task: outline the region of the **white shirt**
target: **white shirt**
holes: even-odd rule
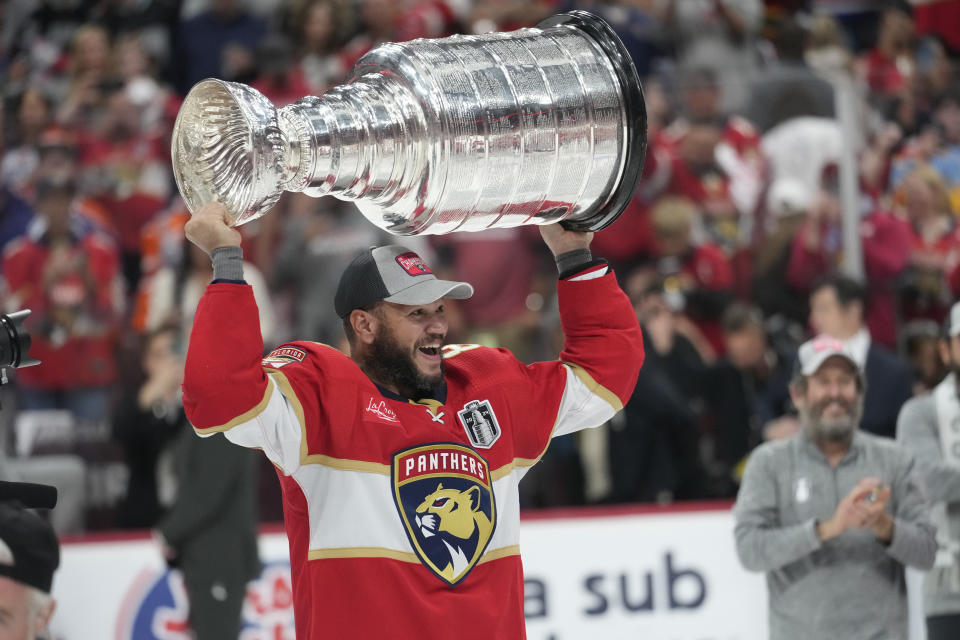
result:
[[[868,352],[871,345],[871,337],[867,328],[863,328],[848,339],[844,341],[845,346],[849,349],[861,370],[865,372],[865,368]]]

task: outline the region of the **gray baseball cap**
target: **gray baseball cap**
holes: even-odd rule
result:
[[[799,367],[802,375],[809,376],[817,372],[824,363],[832,357],[840,357],[848,361],[859,376],[860,372],[859,366],[853,355],[841,340],[828,335],[822,334],[804,343],[799,347],[798,354]]]
[[[467,283],[438,279],[417,253],[399,245],[389,245],[381,247],[372,247],[362,252],[348,265],[340,279],[334,302],[335,310],[339,317],[345,318],[355,309],[365,308],[380,300],[407,305],[425,305],[443,298],[465,299],[473,296],[473,287]]]

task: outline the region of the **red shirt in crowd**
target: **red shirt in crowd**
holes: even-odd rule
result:
[[[743,216],[754,216],[761,182],[765,171],[765,164],[759,148],[759,134],[750,122],[738,116],[732,116],[725,120],[717,143],[711,155],[710,163],[701,167],[694,167],[684,158],[683,149],[690,125],[682,120],[666,129],[660,136],[660,143],[669,150],[672,161],[667,192],[687,198],[698,204],[705,213],[716,238],[721,238],[724,245],[731,249],[738,244]]]
[[[945,41],[954,50],[960,50],[960,9],[960,3],[956,0],[927,0],[923,2],[915,2],[912,7],[916,31],[920,34],[933,34]]]
[[[725,350],[720,319],[723,309],[732,297],[734,286],[734,273],[729,257],[720,247],[709,243],[705,243],[692,249],[677,261],[671,258],[661,258],[658,267],[661,276],[665,278],[664,286],[667,291],[674,289],[681,291],[685,298],[684,312],[703,334],[717,354],[723,354]]]
[[[146,223],[165,206],[169,193],[169,153],[160,137],[149,137],[143,136],[124,141],[118,141],[95,137],[86,137],[81,144],[81,166],[86,180],[95,184],[93,197],[106,211],[121,251],[134,252],[139,250],[141,230]]]
[[[912,230],[906,222],[887,212],[877,211],[863,218],[860,228],[864,259],[864,267],[867,278],[868,300],[865,312],[867,323],[872,339],[887,347],[897,348],[896,330],[897,322],[896,316],[898,279],[906,267],[909,259]],[[840,250],[830,251],[822,241],[815,249],[810,249],[805,241],[808,222],[800,230],[794,239],[787,271],[788,284],[797,290],[809,293],[816,281],[833,271],[839,266],[841,255]],[[821,227],[821,237],[827,234],[826,225]]]
[[[74,237],[72,244],[53,249],[44,234],[32,233],[11,243],[3,254],[3,271],[8,293],[7,306],[32,309],[32,314],[24,324],[32,336],[31,355],[42,362],[42,366],[25,368],[18,371],[18,382],[25,387],[46,390],[72,389],[108,385],[115,380],[115,348],[122,307],[118,282],[119,262],[117,250],[109,238],[97,231]]]
[[[940,323],[946,318],[953,301],[960,291],[960,227],[953,225],[934,241],[926,241],[912,226],[908,224],[908,234],[912,263],[907,272],[903,309],[903,318],[904,322],[916,319],[930,319]],[[934,263],[928,266],[921,263],[925,256],[933,259]]]
[[[886,96],[890,96],[898,93],[906,87],[906,78],[897,67],[896,60],[887,57],[878,49],[872,49],[863,60],[868,85],[873,92]]]
[[[644,163],[640,184],[632,200],[614,224],[596,233],[591,246],[594,254],[608,259],[615,265],[628,265],[633,262],[650,256],[654,251],[654,239],[650,216],[650,205],[669,186],[674,158],[673,151],[657,136],[652,136]]]

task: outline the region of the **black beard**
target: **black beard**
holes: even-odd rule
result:
[[[438,386],[443,382],[445,375],[445,363],[441,357],[441,370],[437,376],[426,376],[417,368],[412,355],[404,350],[392,334],[381,324],[375,339],[361,360],[361,368],[375,381],[395,387],[401,396],[415,400],[433,397]]]

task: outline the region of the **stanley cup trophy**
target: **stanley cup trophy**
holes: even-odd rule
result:
[[[328,194],[355,202],[362,214],[379,227],[397,235],[436,234],[558,222],[572,230],[600,230],[614,221],[630,201],[640,178],[646,147],[646,111],[640,83],[630,56],[608,24],[590,13],[576,11],[549,18],[536,27],[511,32],[383,44],[363,56],[351,71],[347,83],[277,110],[262,94],[245,85],[208,78],[190,90],[176,120],[172,148],[173,168],[179,189],[191,212],[214,199],[225,206],[237,226],[264,215],[286,190],[319,197]]]

